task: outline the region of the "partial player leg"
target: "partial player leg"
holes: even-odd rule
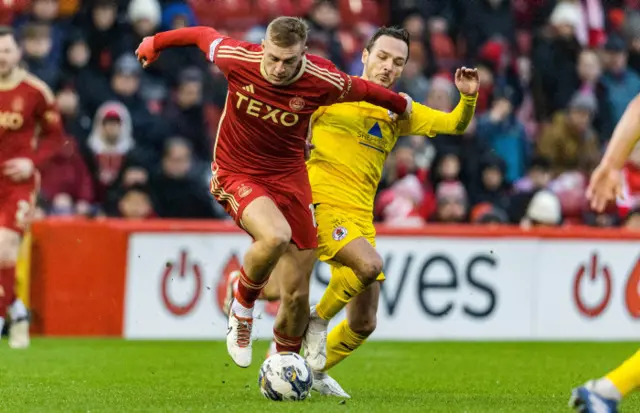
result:
[[[578,411],[602,413],[617,412],[617,407],[620,401],[629,394],[640,387],[640,350],[618,367],[601,379],[589,381],[585,385],[574,390],[572,396],[570,403]]]
[[[261,300],[272,302],[280,300],[280,283],[278,273],[274,271],[271,275],[268,282],[263,289],[259,298]]]
[[[255,240],[244,256],[242,269],[238,278],[238,287],[231,304],[227,337],[227,343],[228,351],[235,363],[241,367],[247,367],[251,364],[252,354],[251,332],[252,328],[254,303],[258,298],[262,289],[266,284],[270,273],[287,248],[291,239],[291,229],[285,218],[276,205],[269,197],[261,196],[250,202],[243,210],[241,221],[244,228]]]
[[[325,350],[328,324],[331,319],[346,306],[349,301],[367,289],[381,273],[383,265],[382,259],[373,246],[363,236],[354,239],[338,251],[332,259],[351,271],[332,271],[332,276],[328,286],[319,302],[311,311],[309,327],[305,336],[305,357],[314,370],[322,370],[325,365],[327,356]]]
[[[340,397],[350,398],[349,394],[345,391],[336,380],[329,376],[326,372],[342,361],[363,344],[376,328],[378,303],[380,292],[381,282],[375,282],[346,305],[347,315],[346,319],[332,329],[328,335],[327,346],[327,359],[324,370],[320,372],[314,372],[314,379],[313,388],[321,394]],[[351,271],[346,267],[342,267],[336,271]]]
[[[0,330],[2,329],[8,314],[9,307],[13,304],[16,299],[15,292],[16,275],[15,273],[20,244],[20,233],[7,228],[0,227]]]
[[[363,236],[353,240],[338,251],[332,260],[351,269],[352,271],[337,272],[337,277],[332,276],[328,287],[316,307],[316,312],[320,318],[329,321],[346,306],[351,299],[367,289],[370,285],[374,283],[383,269],[383,260],[373,246]]]
[[[273,200],[265,196],[257,198],[244,208],[241,221],[244,228],[255,240],[245,254],[243,261],[243,270],[248,280],[253,283],[266,284],[269,275],[275,266],[278,260],[286,251],[291,239],[291,229],[286,219]],[[257,299],[257,294],[253,300]]]
[[[29,313],[24,303],[20,298],[16,298],[13,303],[9,308],[8,313],[11,319],[11,323],[9,329],[9,347],[16,349],[23,349],[29,347],[30,343],[29,326]]]
[[[638,351],[621,365],[610,373],[606,375],[605,379],[612,383],[623,399],[625,397],[630,393],[640,387],[640,351]]]
[[[279,278],[278,273],[274,271],[270,276],[269,281],[263,289],[259,299],[269,302],[276,302],[280,300],[280,293]],[[266,355],[267,358],[274,354],[278,352],[277,349],[277,344],[274,338],[272,340]]]
[[[262,290],[258,300],[270,302],[275,302],[280,300],[280,295],[278,278],[277,273],[272,272],[272,273],[269,277],[269,281]],[[229,276],[227,282],[227,288],[223,306],[223,310],[227,315],[229,312],[230,306],[238,287],[239,278],[242,273],[239,271],[233,271]],[[272,340],[266,355],[267,358],[276,353],[277,352],[275,340]]]
[[[296,245],[291,244],[288,250],[278,263],[274,272],[279,275],[277,277],[280,289],[280,307],[274,324],[274,338],[278,352],[286,351],[299,352],[302,344],[302,340],[309,318],[309,288],[310,278],[316,259],[315,250],[311,249],[300,250]]]
[[[280,297],[279,285],[276,274],[272,273],[270,275],[267,283],[262,290],[257,300],[271,302],[279,301]],[[237,270],[230,273],[227,281],[226,292],[223,305],[223,309],[224,313],[228,314],[231,303],[237,290],[241,271]]]
[[[375,330],[377,322],[377,312],[381,286],[381,282],[375,282],[364,291],[355,297],[346,307],[347,315],[346,319],[332,329],[328,335],[327,350],[327,361],[323,370],[326,371],[332,368],[343,360],[363,344],[366,340]]]

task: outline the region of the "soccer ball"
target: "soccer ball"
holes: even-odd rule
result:
[[[311,388],[313,383],[313,374],[310,366],[306,360],[296,353],[290,352],[281,352],[272,355],[264,361],[260,369],[258,383],[265,398],[276,401],[301,401],[307,399],[310,395]]]

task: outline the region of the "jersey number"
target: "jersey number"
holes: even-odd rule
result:
[[[315,205],[313,204],[309,204],[309,209],[311,213],[312,217],[313,226],[317,228],[317,223],[315,215]]]

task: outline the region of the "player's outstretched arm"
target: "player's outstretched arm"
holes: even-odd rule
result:
[[[159,56],[162,50],[173,47],[196,46],[207,56],[208,60],[213,61],[215,50],[217,45],[216,40],[220,41],[225,37],[214,29],[209,27],[202,26],[177,29],[158,33],[151,37],[145,37],[136,51],[136,55],[139,61],[146,67],[155,61]]]
[[[447,134],[452,135],[464,133],[472,120],[475,113],[477,98],[477,94],[473,95],[469,95],[461,94],[459,102],[452,112],[448,113],[433,109],[419,103],[413,102],[414,107],[408,130],[403,132],[403,134],[412,135],[419,135],[434,136],[438,134]]]
[[[365,101],[374,105],[379,106],[399,115],[410,115],[412,108],[412,102],[411,98],[402,96],[374,83],[355,77],[344,74],[350,84],[346,86],[346,91],[338,99],[335,103],[342,102],[350,102]]]
[[[466,130],[474,116],[479,89],[480,84],[479,79],[479,75],[476,69],[470,69],[463,67],[456,70],[455,77],[455,84],[460,93],[460,100],[458,104],[452,112],[448,113],[432,109],[417,103],[412,104],[414,107],[413,114],[409,123],[402,126],[408,130],[402,131],[402,134],[411,135],[419,135],[434,136],[438,134],[463,134]]]
[[[622,117],[615,128],[602,160],[591,176],[587,192],[587,196],[593,209],[599,212],[605,209],[607,204],[617,198],[623,197],[622,169],[631,152],[636,144],[640,139],[640,95],[637,95],[627,107]]]

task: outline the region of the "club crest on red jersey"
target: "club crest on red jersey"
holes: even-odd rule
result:
[[[347,235],[347,231],[346,228],[342,227],[338,227],[333,230],[332,236],[335,241],[340,241],[344,239]]]
[[[245,184],[241,184],[238,190],[238,193],[239,197],[243,198],[247,196],[252,192],[252,188],[244,185]]]
[[[25,103],[23,98],[19,96],[18,96],[13,99],[12,104],[12,110],[15,112],[22,112],[24,109],[24,105]]]
[[[289,105],[291,109],[295,112],[297,112],[305,108],[305,102],[303,98],[299,97],[295,97],[290,100]]]

